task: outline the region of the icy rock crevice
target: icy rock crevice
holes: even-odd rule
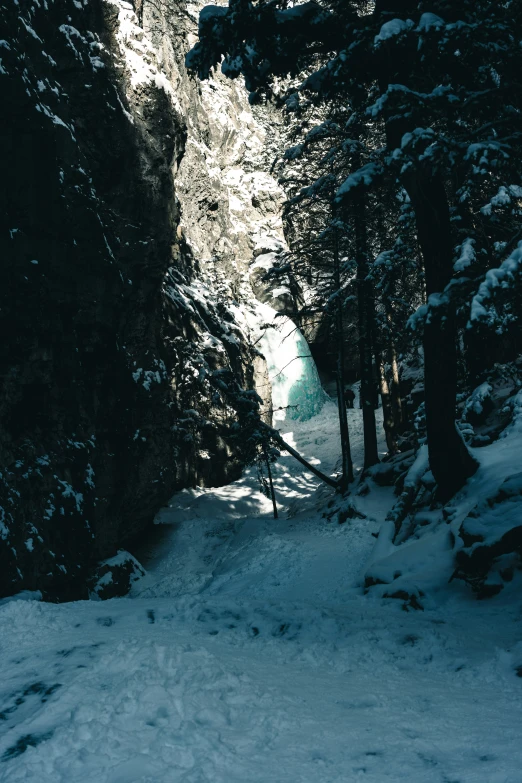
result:
[[[179,101],[187,129],[187,141],[184,155],[176,174],[176,189],[181,208],[180,232],[198,263],[202,277],[227,295],[244,300],[252,299],[250,271],[257,255],[286,246],[281,215],[285,194],[269,171],[268,152],[278,131],[268,119],[265,108],[250,106],[247,93],[240,81],[230,81],[217,72],[204,83],[188,75],[184,64],[185,56],[197,39],[197,18],[205,2],[186,3],[182,0],[173,0],[168,4],[144,4],[143,28],[157,49],[159,61]],[[263,300],[263,293],[258,286],[254,294]],[[271,304],[279,310],[279,303],[275,300]]]
[[[240,82],[228,80],[218,72],[203,83],[188,76],[184,64],[184,57],[197,39],[197,19],[204,2],[186,4],[172,3],[177,15],[161,15],[154,4],[145,5],[143,26],[157,47],[161,64],[178,96],[187,127],[187,145],[175,179],[181,210],[180,232],[198,263],[202,279],[227,300],[236,299],[245,307],[260,313],[256,300],[266,304],[264,319],[270,323],[275,319],[275,311],[289,313],[296,311],[300,298],[299,286],[280,278],[266,279],[266,273],[276,264],[281,253],[288,249],[283,229],[282,212],[285,193],[269,172],[270,157],[277,147],[277,128],[266,108],[250,106],[246,90]],[[321,408],[323,396],[315,366],[304,337],[289,321],[279,336],[282,320],[275,329],[269,329],[263,341],[256,346],[267,359],[270,384],[266,382],[267,368],[259,355],[254,362],[254,384],[264,403],[264,415],[270,419],[270,408],[287,409],[286,415],[305,418]]]

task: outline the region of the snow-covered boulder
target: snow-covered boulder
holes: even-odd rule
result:
[[[146,575],[145,570],[134,556],[125,550],[120,550],[117,555],[100,563],[93,577],[93,585],[90,591],[89,598],[96,600],[105,600],[126,595],[130,590],[133,584]]]
[[[498,490],[490,497],[476,505],[465,518],[460,528],[459,534],[464,543],[464,548],[457,553],[458,570],[456,574],[470,583],[482,598],[500,591],[503,585],[502,576],[508,581],[512,576],[514,566],[520,563],[522,552],[522,471],[505,479]]]

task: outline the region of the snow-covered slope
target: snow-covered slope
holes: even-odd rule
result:
[[[255,477],[247,473],[239,482],[219,489],[183,491],[158,515],[158,539],[139,555],[149,571],[129,598],[55,605],[12,600],[0,606],[3,673],[1,696],[0,779],[10,783],[248,783],[448,783],[520,783],[522,697],[520,623],[521,593],[515,582],[491,603],[476,603],[465,589],[453,588],[422,612],[404,612],[399,601],[383,601],[361,591],[362,574],[382,518],[392,499],[387,488],[354,498],[358,509],[369,516],[340,525],[321,516],[330,493],[283,455],[276,469],[276,490],[282,519],[272,520],[270,503],[257,491]],[[328,401],[318,416],[306,422],[292,422],[285,437],[331,472],[338,452],[335,405]],[[361,465],[361,411],[349,411],[356,464]]]

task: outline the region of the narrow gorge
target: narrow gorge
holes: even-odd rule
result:
[[[239,477],[242,465],[227,435],[226,412],[212,385],[213,374],[228,367],[241,387],[258,390],[268,419],[272,406],[267,364],[259,349],[260,327],[288,304],[289,289],[264,285],[262,272],[285,246],[281,216],[284,194],[267,170],[276,145],[262,108],[251,109],[244,88],[217,75],[203,84],[187,74],[183,59],[195,41],[199,6],[177,2],[143,3],[137,11],[122,0],[71,0],[67,2],[30,0],[3,4],[0,37],[3,171],[1,255],[4,271],[0,316],[3,333],[13,336],[1,348],[2,399],[1,403],[0,544],[2,560],[0,595],[39,590],[51,601],[85,597],[97,563],[136,543],[174,491],[195,485],[216,486]],[[311,409],[319,410],[322,396],[312,358],[298,360],[312,384]],[[305,354],[294,338],[284,344],[284,365]],[[278,407],[289,395],[271,355],[271,374],[276,377]]]
[[[522,2],[513,0],[216,0],[0,0],[0,783],[520,783],[522,776],[522,470]]]

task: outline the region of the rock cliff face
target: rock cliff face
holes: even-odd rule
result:
[[[178,97],[187,127],[187,141],[176,179],[176,188],[181,207],[180,227],[196,258],[200,259],[203,276],[208,275],[212,280],[221,279],[229,291],[246,299],[251,297],[249,270],[255,256],[265,250],[284,245],[281,211],[284,193],[267,171],[269,164],[267,150],[271,147],[273,139],[268,137],[263,109],[251,107],[241,80],[231,81],[216,72],[212,78],[203,82],[188,76],[184,66],[185,53],[195,44],[199,11],[205,3],[191,4],[169,1],[162,4],[144,2],[143,8],[143,26],[157,48],[162,70],[166,73]]]
[[[174,490],[197,483],[218,484],[233,479],[241,468],[226,438],[223,406],[216,401],[209,378],[220,367],[230,367],[242,385],[252,387],[266,369],[234,318],[232,305],[253,299],[248,272],[253,256],[283,240],[279,211],[282,195],[274,181],[255,165],[265,142],[263,127],[252,114],[240,86],[216,80],[201,85],[189,79],[182,63],[194,29],[195,8],[179,3],[140,6],[141,25],[129,4],[112,0],[0,0],[0,145],[2,184],[0,248],[2,342],[0,349],[0,595],[39,588],[51,599],[85,597],[87,579],[94,564],[141,534]]]

